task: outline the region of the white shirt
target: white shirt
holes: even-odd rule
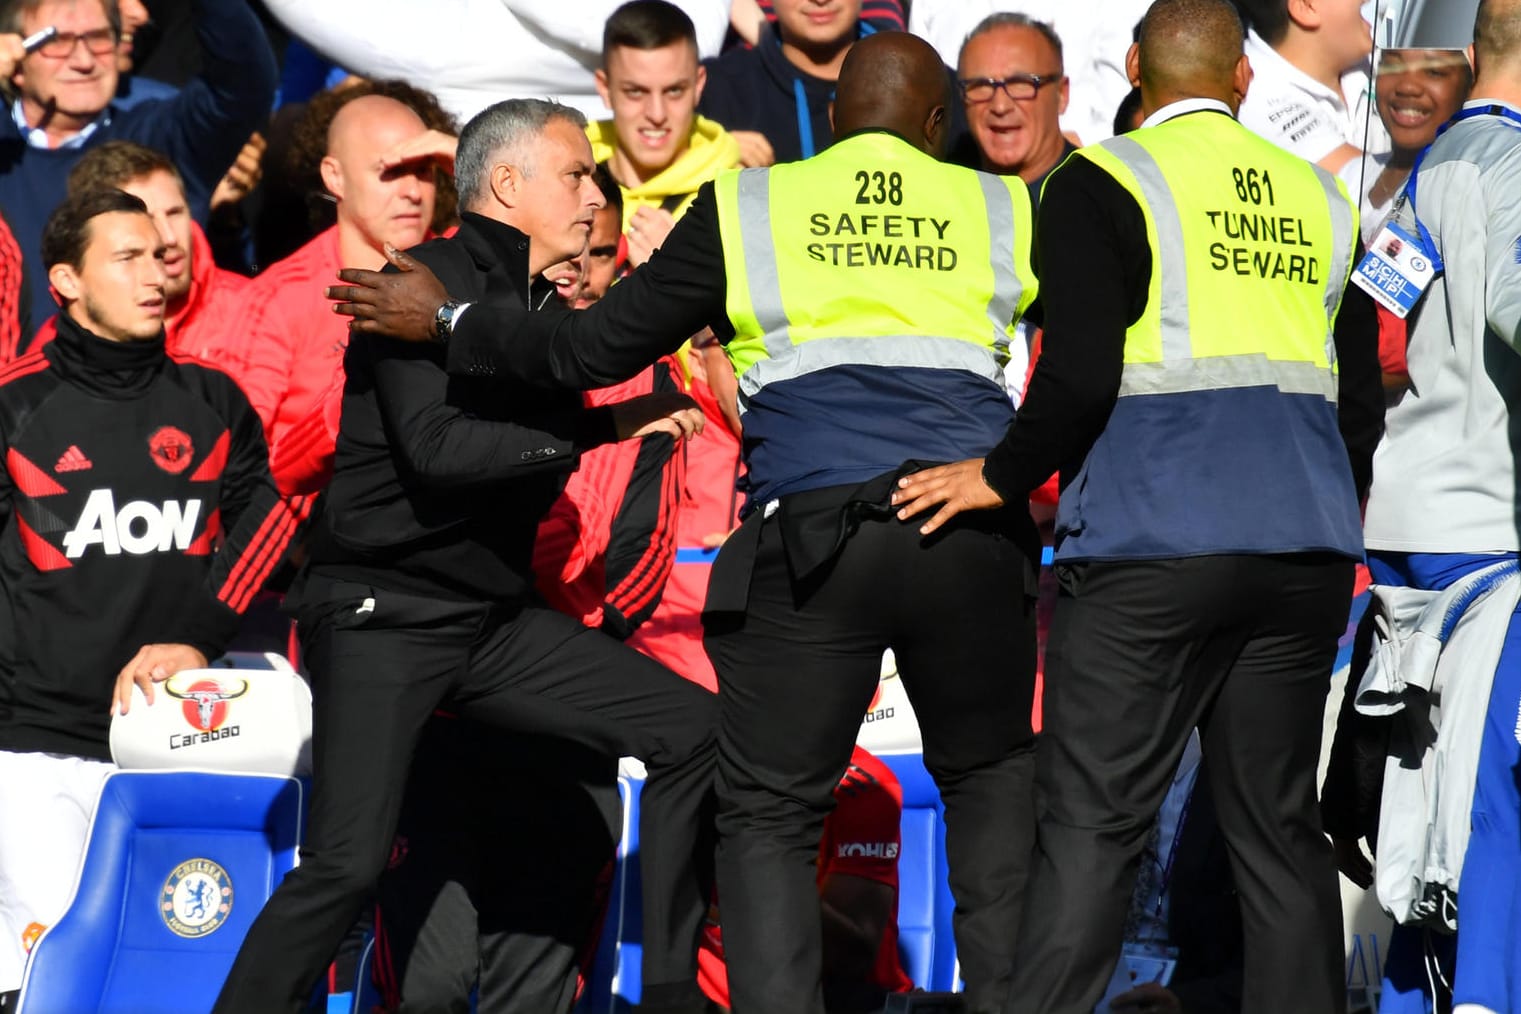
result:
[[[30,148],[49,149],[54,148],[45,130],[28,126],[21,99],[17,97],[12,106],[13,120],[26,143]],[[58,150],[74,149],[83,147],[93,133],[103,125],[108,125],[111,120],[109,106],[97,118],[88,124],[76,134],[57,145]]]
[[[1244,48],[1255,75],[1238,115],[1242,125],[1280,147],[1311,162],[1319,162],[1345,143],[1365,151],[1380,152],[1389,150],[1388,134],[1374,113],[1368,70],[1359,68],[1342,75],[1340,92],[1329,88],[1289,62],[1258,36],[1249,30]]]
[[[1372,188],[1389,162],[1391,155],[1385,154],[1365,154],[1362,158],[1349,161],[1338,174],[1347,187],[1349,193],[1359,201],[1360,232],[1366,246],[1382,226],[1404,188],[1403,183],[1387,195],[1383,200],[1375,202],[1371,195]]]
[[[1149,6],[1147,0],[1089,0],[1076,6],[1092,5],[1096,8],[1093,26],[1081,56],[1083,63],[1070,62],[1071,91],[1068,109],[1062,120],[1063,127],[1076,133],[1085,145],[1097,143],[1113,136],[1113,123],[1120,104],[1131,89],[1125,63],[1136,25]]]
[[[1231,116],[1231,111],[1225,103],[1215,99],[1197,97],[1179,100],[1164,106],[1155,111],[1142,122],[1141,127],[1152,127],[1178,116],[1204,110],[1217,110]]]
[[[267,0],[266,7],[287,29],[346,70],[370,78],[401,78],[433,92],[461,124],[493,102],[520,97],[550,97],[576,108],[594,120],[608,114],[595,89],[593,75],[601,63],[602,34],[606,20],[621,4],[621,0],[426,0]],[[700,57],[717,55],[728,27],[730,0],[674,0],[694,21]]]

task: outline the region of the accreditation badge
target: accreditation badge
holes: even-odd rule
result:
[[[1406,318],[1434,279],[1436,271],[1420,240],[1390,220],[1376,235],[1352,276],[1352,281],[1397,317]]]

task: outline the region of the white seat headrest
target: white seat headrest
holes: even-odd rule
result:
[[[858,732],[857,744],[875,754],[913,752],[922,752],[922,738],[914,711],[898,673],[895,656],[890,649],[884,653],[878,687]]]
[[[311,694],[306,682],[280,656],[237,655],[219,661],[210,668],[183,671],[155,686],[154,704],[149,705],[140,689],[134,687],[132,704],[127,714],[113,716],[110,732],[111,755],[116,764],[123,769],[198,769],[230,772],[305,775],[310,774]]]

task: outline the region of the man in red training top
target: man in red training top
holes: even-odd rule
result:
[[[426,239],[434,210],[437,164],[446,149],[391,166],[383,160],[407,143],[431,136],[415,110],[393,98],[371,94],[353,99],[336,111],[328,131],[327,154],[320,165],[323,182],[336,204],[337,222],[286,258],[270,266],[247,288],[243,308],[247,321],[236,373],[264,424],[273,473],[282,494],[315,493],[324,487],[331,472],[344,377],[343,361],[348,335],[345,321],[335,316],[322,290],[342,266],[383,266],[386,243],[405,250]]]
[[[69,172],[68,195],[94,190],[119,189],[143,200],[165,247],[165,341],[170,354],[189,355],[233,373],[232,341],[241,334],[240,297],[251,281],[244,276],[216,267],[209,243],[199,225],[192,219],[181,173],[167,155],[132,141],[111,141],[89,150]],[[55,317],[44,324],[31,346],[33,350],[52,340],[58,331]]]

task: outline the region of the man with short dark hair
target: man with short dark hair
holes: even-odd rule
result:
[[[0,372],[0,439],[8,449],[0,480],[0,787],[0,995],[20,986],[26,946],[62,915],[71,895],[99,782],[110,769],[109,713],[127,709],[135,681],[152,697],[151,684],[219,656],[239,626],[239,617],[282,554],[291,529],[285,507],[275,496],[258,419],[231,378],[214,369],[166,355],[163,336],[165,297],[164,246],[142,200],[113,188],[71,195],[52,215],[41,239],[50,282],[61,298],[57,339]]]
[[[695,28],[686,13],[666,0],[630,0],[608,17],[603,34],[603,65],[595,73],[597,89],[613,118],[595,122],[588,127],[594,157],[620,185],[629,264],[636,267],[647,260],[691,202],[699,186],[740,161],[739,143],[719,124],[696,113],[706,82],[706,70],[699,61]]]
[[[981,156],[981,168],[990,172],[1018,174],[1029,186],[1036,207],[1044,179],[1075,147],[1062,135],[1059,119],[1068,104],[1069,83],[1064,71],[1061,41],[1051,26],[1018,13],[998,13],[983,20],[969,34],[959,54],[957,81],[970,129]]]
[[[530,565],[536,526],[585,449],[660,432],[679,438],[700,427],[701,417],[684,395],[660,395],[589,410],[575,393],[535,390],[482,369],[463,381],[445,374],[442,349],[386,340],[349,343],[335,471],[307,565],[293,594],[305,657],[314,676],[314,802],[301,865],[282,883],[251,929],[215,1009],[220,1012],[297,1012],[388,861],[406,776],[421,728],[437,707],[511,731],[553,734],[609,758],[637,755],[650,772],[642,797],[645,1003],[695,995],[695,946],[707,898],[694,858],[711,771],[713,710],[712,697],[657,664],[539,602]],[[459,137],[455,173],[465,218],[456,237],[417,249],[417,257],[445,274],[464,299],[499,298],[528,309],[530,277],[583,249],[600,197],[581,114],[549,101],[510,100],[488,108]],[[453,303],[443,318],[469,314],[469,306]]]
[[[746,158],[746,165],[765,165],[807,158],[829,146],[834,137],[829,112],[842,62],[852,45],[875,30],[860,18],[861,0],[845,0],[823,5],[815,0],[775,0],[776,24],[764,26],[756,46],[735,48],[706,64],[709,82],[699,109],[732,131],[757,132],[769,143],[768,159]]]
[[[8,0],[0,14],[0,32],[10,33],[0,51],[0,76],[10,82],[16,94],[9,116],[0,119],[0,200],[26,259],[34,309],[52,305],[44,266],[39,261],[39,242],[46,215],[65,197],[67,174],[85,149],[111,140],[131,140],[165,153],[182,173],[193,218],[204,222],[212,192],[270,106],[276,83],[274,61],[260,25],[245,0],[206,0],[198,5],[197,33],[201,44],[202,73],[187,83],[174,98],[122,108],[116,105],[122,26],[117,0]],[[22,52],[19,39],[51,26],[59,34],[30,53]]]
[[[1193,728],[1200,731],[1213,799],[1235,864],[1246,941],[1244,1008],[1247,1012],[1334,1012],[1346,1004],[1335,868],[1319,819],[1315,780],[1326,694],[1363,544],[1357,502],[1368,484],[1383,405],[1371,300],[1347,282],[1357,247],[1356,205],[1332,174],[1273,146],[1233,119],[1251,80],[1240,21],[1227,0],[1156,0],[1126,61],[1148,117],[1139,130],[1075,152],[1047,181],[1037,230],[1045,345],[1016,420],[990,455],[910,475],[894,498],[902,517],[924,513],[925,536],[964,511],[1021,502],[1059,468],[1063,481],[1054,555],[1062,590],[1051,633],[1037,774],[1040,822],[1006,1014],[1072,1014],[1094,1010],[1121,955],[1125,917],[1148,836]],[[1256,222],[1295,221],[1294,237],[1239,235]]]
[[[231,371],[236,330],[241,321],[237,309],[248,278],[217,267],[204,231],[190,216],[183,178],[173,162],[161,153],[129,141],[111,141],[89,150],[69,174],[69,194],[117,188],[143,200],[164,244],[166,344],[171,353],[192,356]],[[53,339],[57,326],[55,317],[42,326],[33,344],[39,346]]]
[[[586,268],[581,291],[575,301],[575,308],[582,309],[603,298],[611,287],[627,259],[627,251],[622,239],[623,198],[621,188],[603,166],[598,166],[594,176],[606,202],[594,217],[585,255]]]

